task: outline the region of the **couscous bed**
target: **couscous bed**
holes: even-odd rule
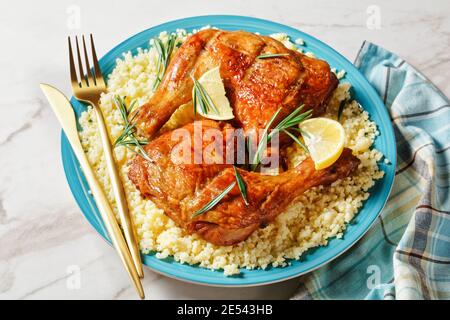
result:
[[[375,138],[379,134],[375,124],[370,120],[369,115],[356,101],[350,99],[350,84],[341,82],[330,100],[325,117],[336,119],[340,105],[345,104],[340,121],[345,130],[346,139],[345,146],[351,149],[361,162],[356,172],[347,178],[339,180],[326,187],[320,186],[309,190],[297,198],[284,213],[280,214],[275,221],[264,228],[256,231],[245,241],[233,246],[215,246],[194,234],[190,235],[178,226],[149,200],[144,199],[134,185],[128,178],[128,163],[136,154],[123,147],[116,148],[116,157],[126,193],[129,206],[136,227],[141,251],[145,254],[155,252],[157,257],[162,259],[171,256],[180,263],[198,264],[202,267],[223,270],[225,275],[239,274],[239,268],[265,268],[269,266],[280,267],[287,265],[290,259],[299,259],[302,254],[310,248],[326,245],[329,238],[343,236],[346,226],[353,218],[369,196],[369,190],[377,179],[383,178],[383,172],[378,169],[378,163],[384,156],[372,147]],[[141,49],[134,55],[129,52],[123,54],[108,79],[108,92],[102,96],[100,103],[112,139],[115,140],[123,131],[123,120],[113,101],[114,96],[127,97],[127,102],[136,101],[138,106],[148,101],[153,92],[152,88],[156,77],[157,51],[150,45],[150,49]],[[82,129],[80,133],[81,141],[89,159],[115,210],[114,197],[107,172],[93,110],[89,108],[81,115],[79,121]],[[289,167],[293,167],[306,158],[305,151],[295,145],[287,149]],[[292,41],[284,34],[275,34],[271,36],[284,43],[287,48],[297,50],[297,44],[304,44],[300,39]],[[182,122],[183,112],[176,112],[167,125],[173,127]],[[189,34],[184,30],[177,30],[177,43],[181,44]],[[167,41],[168,33],[161,33],[159,37],[163,42]],[[335,71],[339,79],[344,76],[345,71]]]

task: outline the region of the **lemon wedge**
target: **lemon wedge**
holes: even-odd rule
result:
[[[343,150],[345,142],[345,133],[344,129],[340,123],[334,120],[327,118],[315,118],[306,120],[300,124],[300,128],[304,133],[302,135],[305,143],[315,164],[315,169],[318,170],[324,169],[332,165],[340,156]]]
[[[205,111],[195,106],[198,113],[202,116],[209,119],[216,120],[229,120],[234,118],[233,111],[227,98],[225,94],[225,90],[223,82],[220,73],[219,66],[206,72],[199,78],[198,82],[203,88],[206,92],[214,104],[214,108],[209,108]],[[195,85],[193,90],[195,90]]]

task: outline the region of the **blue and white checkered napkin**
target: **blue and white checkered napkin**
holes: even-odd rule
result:
[[[396,136],[398,157],[394,186],[388,202],[380,217],[365,236],[350,250],[334,261],[314,272],[300,278],[300,287],[294,299],[450,299],[450,101],[435,86],[418,71],[396,55],[371,43],[365,41],[354,63],[379,93],[390,113]]]

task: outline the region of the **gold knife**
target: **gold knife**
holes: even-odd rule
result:
[[[57,89],[47,84],[40,84],[41,88],[48,100],[62,127],[79,162],[95,200],[104,223],[111,239],[114,247],[118,253],[120,258],[134,285],[137,292],[141,299],[145,298],[144,291],[140,279],[128,248],[122,233],[112,209],[103,190],[98,181],[88,161],[79,139],[75,115],[72,107],[66,96]]]

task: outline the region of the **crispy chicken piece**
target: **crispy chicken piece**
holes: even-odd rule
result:
[[[269,37],[242,31],[224,31],[211,29],[201,31],[189,37],[172,57],[162,82],[148,103],[141,107],[137,120],[139,133],[145,136],[152,137],[163,126],[178,107],[190,101],[193,84],[191,75],[198,79],[205,72],[220,65],[220,71],[225,87],[227,95],[235,114],[235,126],[244,128],[244,130],[264,128],[278,108],[282,108],[279,119],[283,118],[301,104],[305,105],[305,110],[314,108],[314,116],[324,112],[325,104],[338,83],[327,62],[308,57],[296,51],[287,49],[282,43]],[[260,60],[257,56],[272,53],[284,53],[289,55]]]
[[[231,151],[225,133],[231,126],[227,124],[211,121],[198,121],[179,129],[161,135],[149,143],[145,148],[152,161],[147,161],[138,155],[132,162],[128,176],[140,191],[143,196],[151,200],[167,214],[178,225],[190,233],[196,233],[206,240],[217,245],[233,245],[245,240],[257,229],[270,223],[291,204],[294,199],[310,188],[321,185],[327,185],[350,174],[357,168],[359,161],[352,153],[350,149],[345,149],[337,162],[330,167],[319,171],[315,170],[313,161],[309,158],[296,167],[276,176],[266,176],[259,173],[237,169],[245,182],[249,206],[245,204],[237,185],[211,210],[197,217],[193,217],[194,213],[202,208],[236,180],[232,166],[226,163],[226,153]],[[200,142],[201,135],[209,129],[215,129],[223,134],[223,140],[218,137],[206,137]],[[210,152],[208,148],[214,141],[223,147],[224,153]],[[197,162],[202,159],[202,164],[194,164],[197,156]],[[196,125],[201,127],[194,133]],[[183,145],[187,140],[189,148]]]

